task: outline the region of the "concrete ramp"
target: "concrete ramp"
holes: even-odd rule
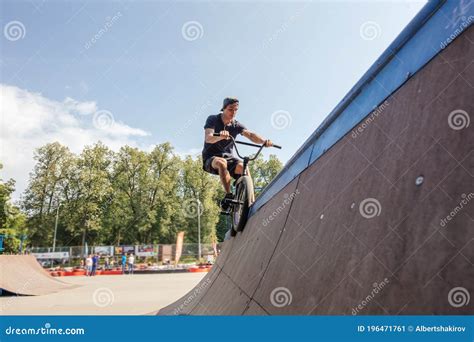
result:
[[[63,290],[77,287],[78,285],[69,284],[53,277],[49,273],[43,269],[34,256],[30,255],[0,255],[0,289],[8,291],[12,293],[24,295],[43,295],[58,292]]]
[[[160,315],[321,315],[474,314],[474,123],[474,59],[474,2],[429,2],[288,163],[283,170],[258,198],[244,232],[226,242],[211,272],[191,291],[178,301],[159,311]]]

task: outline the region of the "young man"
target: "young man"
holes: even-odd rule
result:
[[[92,272],[92,268],[93,264],[92,256],[91,255],[88,255],[87,259],[86,257],[86,274],[87,276],[91,276]]]
[[[98,267],[99,258],[97,254],[94,254],[92,257],[92,268],[91,275],[94,276],[96,275],[96,271]]]
[[[203,169],[209,173],[219,175],[226,194],[226,199],[233,197],[230,186],[231,184],[231,176],[236,180],[243,172],[243,163],[234,154],[234,150],[230,135],[235,139],[239,133],[257,144],[265,144],[265,148],[273,145],[271,141],[265,139],[248,129],[235,119],[239,106],[239,100],[236,98],[224,98],[221,114],[211,115],[207,118],[204,128],[205,132],[205,141],[202,153],[203,163]],[[223,210],[227,210],[228,204],[224,199],[221,204]],[[213,136],[214,133],[220,133],[220,136]]]
[[[121,256],[122,266],[122,274],[125,274],[126,267],[127,257],[123,251],[122,254],[122,258]]]
[[[128,270],[129,274],[133,274],[134,264],[134,262],[135,258],[133,253],[131,253],[128,258]]]

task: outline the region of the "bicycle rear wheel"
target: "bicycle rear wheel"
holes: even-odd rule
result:
[[[231,235],[234,236],[238,232],[243,230],[247,221],[248,216],[250,208],[254,201],[254,191],[252,179],[248,176],[244,176],[240,178],[236,187],[236,195],[234,199],[237,203],[234,204],[232,212],[232,230]]]

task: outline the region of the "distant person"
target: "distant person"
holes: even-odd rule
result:
[[[89,256],[86,259],[86,276],[91,276],[93,264],[92,256],[91,255],[87,255]]]
[[[121,257],[122,263],[122,274],[124,274],[126,269],[127,258],[125,254],[122,254],[122,259]]]
[[[110,263],[109,256],[106,256],[104,260],[104,266],[106,270],[109,270],[110,266]]]
[[[96,275],[96,270],[98,265],[98,261],[99,259],[98,255],[94,254],[94,256],[92,258],[92,270],[91,275],[94,276]]]
[[[128,264],[129,270],[128,269],[129,274],[133,274],[133,271],[135,258],[133,253],[132,252],[129,256],[128,260]]]

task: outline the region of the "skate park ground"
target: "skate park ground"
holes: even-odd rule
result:
[[[168,274],[103,275],[91,277],[82,276],[68,277],[64,280],[71,284],[75,284],[80,286],[55,293],[38,296],[19,296],[13,295],[0,297],[0,315],[144,315],[152,313],[165,306],[175,301],[198,284],[200,280],[204,277],[205,273],[172,273]]]

